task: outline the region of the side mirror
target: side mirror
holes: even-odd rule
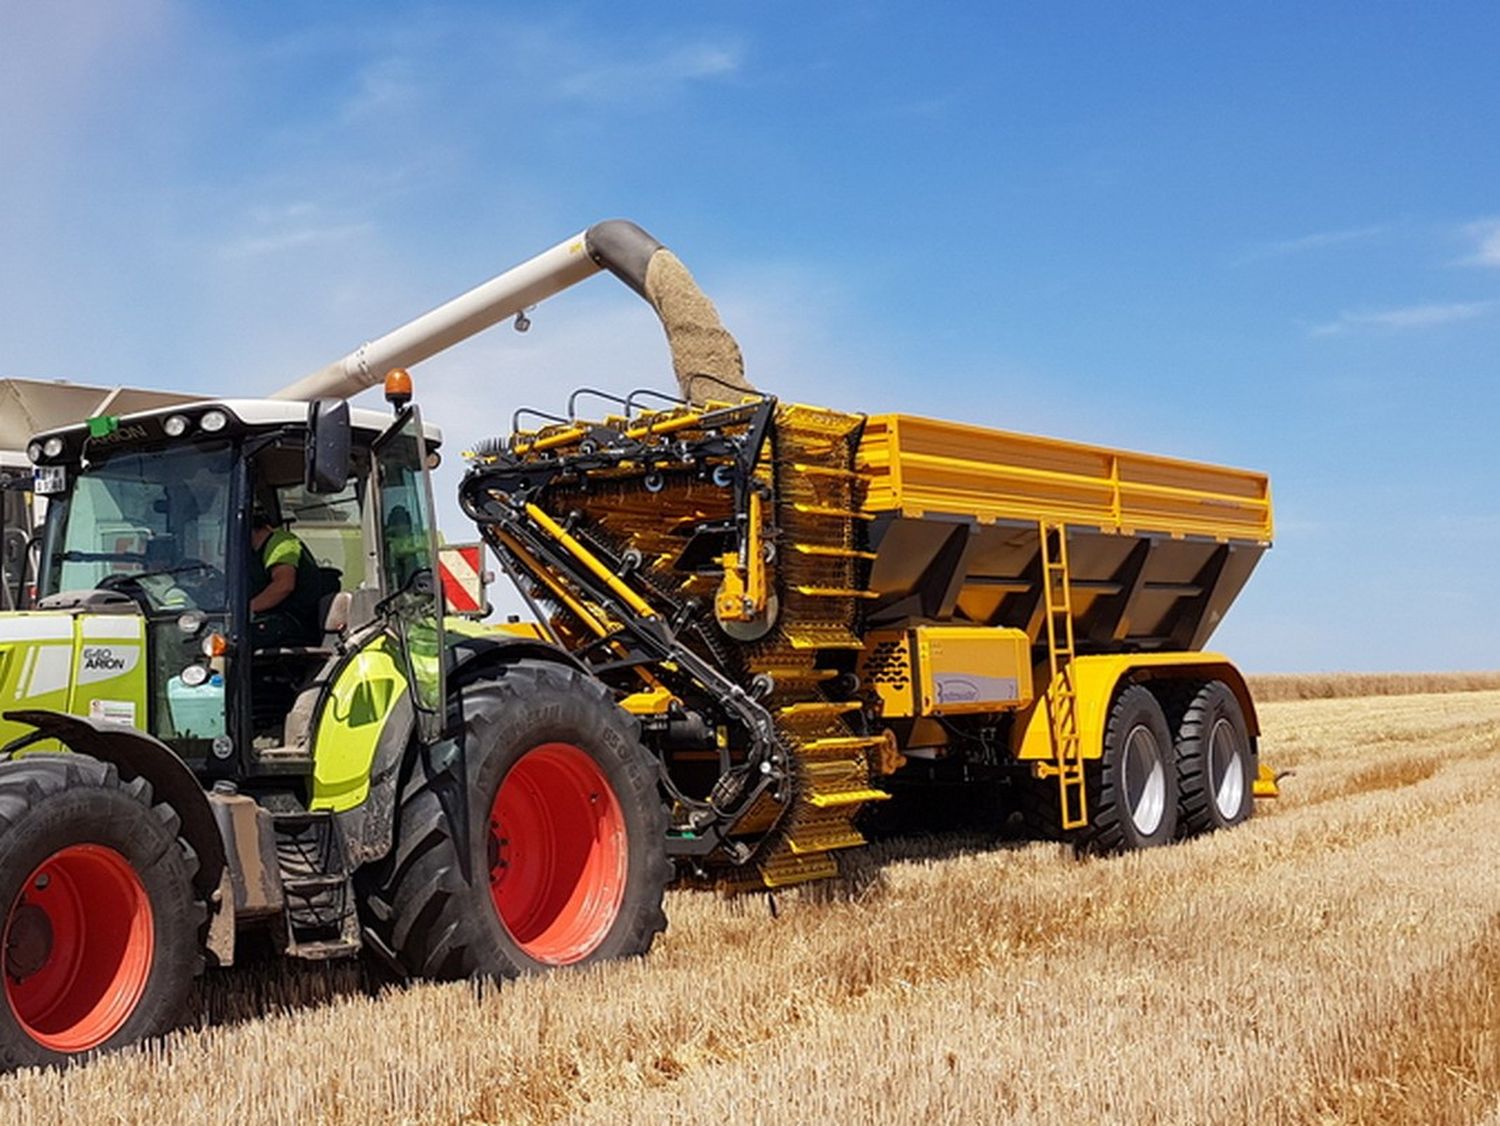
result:
[[[341,399],[320,399],[310,403],[308,421],[309,433],[306,447],[304,484],[307,492],[314,494],[335,494],[345,488],[350,473],[352,431],[348,402]]]

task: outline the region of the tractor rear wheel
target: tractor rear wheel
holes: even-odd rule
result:
[[[653,756],[639,743],[634,720],[616,706],[602,685],[574,669],[546,661],[520,661],[493,678],[471,682],[460,690],[464,734],[454,766],[435,766],[419,754],[402,788],[394,849],[373,875],[364,897],[368,932],[379,949],[406,974],[431,978],[508,977],[549,967],[644,955],[666,923],[661,901],[672,871],[665,849],[667,823]],[[467,820],[466,843],[454,823],[460,811]]]
[[[74,1057],[122,1046],[168,1031],[179,1018],[189,988],[203,964],[201,933],[208,912],[192,888],[198,860],[178,832],[178,817],[166,804],[153,804],[151,788],[142,778],[123,783],[114,767],[82,754],[38,754],[0,763],[0,983],[0,1071],[23,1066],[61,1064]]]
[[[1125,687],[1114,700],[1105,729],[1101,760],[1087,765],[1086,780],[1089,824],[1077,836],[1078,847],[1093,852],[1117,852],[1152,847],[1170,842],[1176,835],[1178,812],[1178,783],[1171,734],[1161,705],[1148,689],[1138,684]]]
[[[1222,681],[1210,681],[1199,689],[1183,714],[1175,742],[1180,794],[1180,821],[1184,836],[1230,827],[1248,819],[1253,806],[1253,784],[1257,769],[1255,752],[1240,705],[1232,690]]]

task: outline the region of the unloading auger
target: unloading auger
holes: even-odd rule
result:
[[[639,226],[627,220],[605,220],[589,228],[273,393],[272,399],[311,400],[328,397],[347,398],[378,384],[390,370],[414,365],[506,319],[515,318],[515,326],[523,332],[529,324],[526,313],[541,302],[602,271],[610,272],[652,305],[666,331],[682,399],[701,403],[709,396],[755,392],[745,379],[743,360],[737,342],[724,327],[712,302],[706,297],[676,255]]]

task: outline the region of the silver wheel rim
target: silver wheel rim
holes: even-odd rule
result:
[[[1126,743],[1123,765],[1124,795],[1131,822],[1140,835],[1149,836],[1157,831],[1163,820],[1166,804],[1166,770],[1159,743],[1149,727],[1142,725],[1132,729]]]
[[[1244,753],[1233,725],[1226,719],[1220,718],[1214,725],[1210,733],[1209,754],[1210,781],[1212,785],[1215,805],[1221,817],[1231,819],[1238,815],[1244,800]]]

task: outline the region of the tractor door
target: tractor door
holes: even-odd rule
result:
[[[418,408],[410,406],[399,413],[392,425],[373,444],[373,488],[382,597],[382,606],[404,662],[421,739],[431,742],[441,737],[445,717],[445,679],[441,589],[436,576],[437,542],[428,461]]]

